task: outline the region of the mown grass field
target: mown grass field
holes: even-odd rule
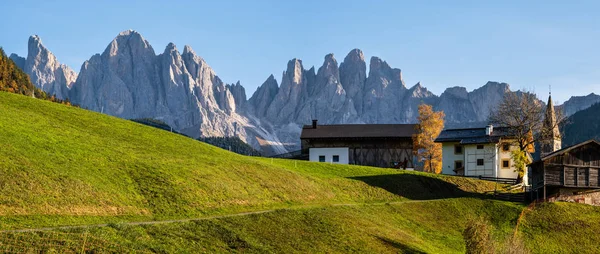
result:
[[[248,157],[242,156],[178,135],[132,122],[76,108],[6,93],[0,93],[0,251],[35,252],[43,251],[74,252],[96,250],[103,252],[400,252],[453,253],[465,252],[461,233],[468,221],[482,217],[493,226],[493,239],[500,244],[511,235],[524,205],[492,200],[486,194],[498,187],[494,183],[470,179],[388,169]],[[599,209],[579,205],[547,204],[525,214],[518,234],[532,251],[543,253],[574,248],[580,252],[592,252],[599,239],[586,235],[600,228],[600,224],[586,222],[600,217]],[[275,210],[260,214],[151,225],[127,225],[128,222],[196,218],[266,210]],[[90,225],[110,222],[110,226],[31,232],[5,232],[7,230],[72,225]],[[555,213],[569,214],[572,224],[555,221]],[[573,240],[580,236],[589,238],[584,242]],[[542,233],[551,229],[556,229],[546,237]]]

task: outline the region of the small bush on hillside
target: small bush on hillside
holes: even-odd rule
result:
[[[510,254],[528,254],[530,253],[528,249],[526,248],[524,243],[522,239],[516,236],[511,236],[513,237],[508,238],[504,244],[503,243],[503,248],[501,252],[499,253]]]
[[[493,242],[491,238],[491,227],[483,218],[477,218],[479,219],[472,220],[468,222],[467,226],[463,232],[463,238],[465,242],[467,254],[482,254],[495,253],[494,248]]]

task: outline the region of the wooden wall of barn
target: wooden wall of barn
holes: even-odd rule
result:
[[[358,165],[382,167],[393,167],[393,163],[400,163],[407,162],[406,168],[414,168],[414,156],[412,152],[413,143],[411,138],[401,139],[371,139],[318,139],[302,140],[302,149],[333,147],[349,147],[349,163]]]
[[[600,187],[599,170],[600,172],[600,150],[598,146],[592,143],[572,150],[565,153],[547,159],[543,161],[544,167],[546,185],[581,187]]]

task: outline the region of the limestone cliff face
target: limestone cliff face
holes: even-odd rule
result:
[[[559,106],[559,107],[567,117],[579,111],[584,110],[590,107],[596,103],[600,103],[600,96],[593,93],[588,94],[590,95],[582,96],[572,96],[569,100],[565,101],[563,105]]]
[[[143,118],[152,118],[164,121],[176,130],[193,137],[208,136],[238,136],[247,142],[256,144],[255,140],[247,136],[246,128],[250,121],[237,113],[238,107],[243,107],[246,103],[245,92],[239,83],[233,86],[225,84],[205,61],[194,53],[190,46],[185,46],[182,54],[171,42],[160,55],[156,55],[153,48],[139,33],[130,30],[121,33],[113,40],[102,54],[94,56],[83,64],[79,77],[69,95],[73,102],[85,108],[128,119]]]
[[[269,107],[277,95],[279,90],[279,86],[274,76],[270,75],[266,81],[262,85],[258,87],[256,91],[249,100],[248,103],[252,108],[253,112],[256,116],[263,119],[266,115]]]
[[[452,87],[446,89],[440,96],[438,103],[435,108],[435,110],[444,110],[445,114],[445,121],[452,122],[459,122],[465,119],[469,119],[476,115],[472,102],[469,99],[469,94],[466,88],[462,87]],[[453,110],[447,110],[449,109],[455,109]]]
[[[11,54],[10,58],[23,70],[29,75],[31,80],[34,85],[51,95],[55,95],[58,99],[64,99],[68,97],[69,90],[74,83],[78,75],[70,68],[64,64],[60,64],[54,54],[43,45],[41,39],[36,35],[34,35],[29,38],[28,45],[28,54],[26,59],[15,54]]]
[[[348,98],[351,99],[358,116],[363,114],[363,100],[365,92],[365,84],[367,79],[365,58],[362,51],[358,49],[355,49],[350,51],[341,64],[339,69],[340,81],[345,91]]]
[[[302,125],[310,123],[312,119],[318,119],[320,124],[371,123],[415,123],[418,115],[418,107],[422,102],[445,112],[447,126],[456,126],[487,121],[490,111],[502,101],[505,94],[511,92],[508,83],[490,82],[470,92],[465,87],[450,87],[439,96],[432,93],[420,82],[409,88],[404,83],[401,70],[390,66],[387,62],[377,57],[370,58],[368,75],[363,52],[358,49],[351,50],[340,65],[333,54],[326,55],[320,68],[305,69],[300,59],[289,60],[278,84],[275,76],[270,75],[248,100],[242,83],[227,84],[221,80],[210,66],[187,45],[181,54],[172,42],[158,56],[151,45],[137,32],[130,30],[121,33],[111,41],[102,54],[94,55],[82,65],[79,75],[57,61],[55,56],[43,46],[38,36],[32,36],[29,41],[29,51],[26,59],[13,54],[10,58],[28,73],[37,86],[60,98],[67,98],[84,108],[127,119],[142,118],[152,118],[164,121],[178,131],[195,138],[203,136],[237,136],[251,145],[270,154],[281,153],[299,148],[299,136]],[[584,97],[574,97],[563,105],[568,115],[585,108],[600,100],[600,96],[592,94]]]

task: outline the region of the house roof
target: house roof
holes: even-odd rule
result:
[[[572,150],[588,144],[593,143],[599,146],[600,146],[600,142],[597,141],[593,139],[591,140],[586,141],[570,146],[566,147],[548,154],[540,159],[540,161],[546,160],[555,156],[559,155],[564,154]]]
[[[458,142],[461,144],[478,144],[493,143],[497,143],[503,138],[507,138],[511,136],[508,131],[508,127],[493,127],[492,135],[486,135],[486,128],[485,127],[481,128],[477,128],[455,129],[449,129],[443,130],[435,141],[440,143],[447,142]]]
[[[347,124],[345,125],[318,125],[317,128],[313,128],[312,125],[305,125],[302,130],[301,139],[332,138],[412,138],[413,134],[416,134],[416,124]]]

